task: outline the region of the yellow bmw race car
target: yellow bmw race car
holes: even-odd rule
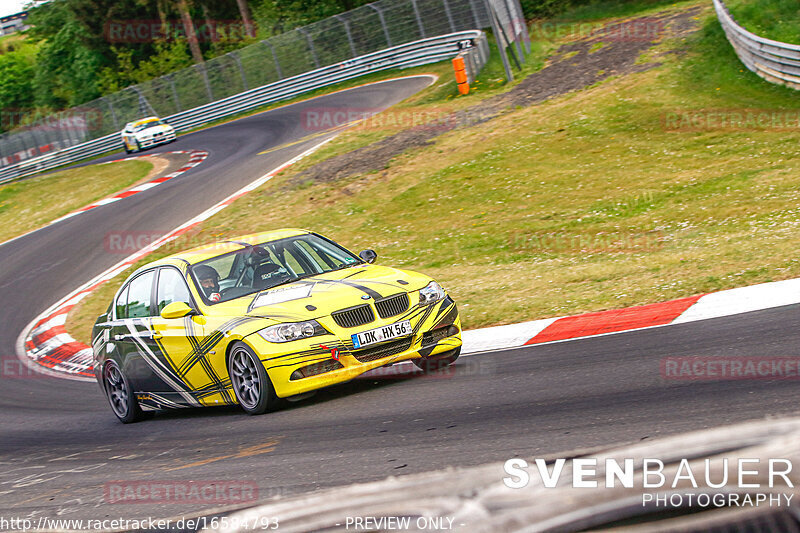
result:
[[[125,424],[142,418],[144,414],[161,409],[238,404],[249,414],[261,414],[275,407],[280,398],[288,398],[351,379],[371,369],[408,360],[428,372],[454,363],[461,351],[461,325],[456,305],[439,284],[423,274],[375,265],[376,252],[364,249],[358,256],[321,235],[303,230],[285,229],[223,241],[176,254],[141,267],[127,279],[93,329],[94,373],[116,416]]]

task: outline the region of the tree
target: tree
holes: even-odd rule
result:
[[[92,35],[81,23],[64,0],[56,0],[32,9],[29,21],[33,26],[28,35],[31,39],[43,41],[36,56],[36,66],[33,82],[34,95],[37,106],[48,107],[57,109],[82,103],[97,97],[99,93],[96,83],[98,70],[107,62],[102,54],[91,46]]]
[[[19,53],[7,53],[0,55],[0,107],[3,111],[0,117],[0,131],[12,129],[20,123],[24,114],[31,110],[34,102],[32,86],[32,81],[34,70],[33,63]]]
[[[177,7],[179,11],[194,62],[200,64],[204,62],[204,59],[199,44],[196,31],[192,20],[186,0],[177,0]]]
[[[252,21],[247,4],[246,0],[237,0],[237,3],[242,20],[245,28],[245,32],[248,37],[254,38],[256,34],[255,33],[255,28]]]

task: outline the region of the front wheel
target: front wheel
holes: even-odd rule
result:
[[[128,147],[128,146],[127,142],[123,142],[123,146],[126,154],[131,154],[132,152]]]
[[[228,366],[229,374],[235,395],[237,400],[245,412],[251,415],[257,415],[262,414],[276,407],[278,400],[270,380],[260,360],[244,342],[237,342],[233,347],[229,359]]]
[[[113,412],[121,422],[126,424],[136,422],[146,418],[145,414],[141,409],[129,381],[121,369],[114,360],[107,362],[103,371],[103,383],[105,391]]]
[[[434,356],[430,358],[421,358],[413,359],[414,364],[422,370],[428,373],[434,372],[449,366],[457,360],[460,354],[461,346],[452,350],[439,355]]]

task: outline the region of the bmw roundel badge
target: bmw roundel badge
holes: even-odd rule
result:
[[[370,295],[369,294],[365,294],[361,296],[361,299],[365,300],[369,300],[370,299]]]

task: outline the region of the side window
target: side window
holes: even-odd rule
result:
[[[180,272],[173,268],[161,268],[159,274],[157,292],[157,305],[159,313],[167,305],[174,302],[184,302],[191,305],[191,297],[187,286]]]
[[[126,285],[124,289],[120,293],[115,303],[116,313],[116,318],[119,319],[123,318],[127,318],[127,310],[126,312],[129,285]]]
[[[239,259],[240,254],[231,254],[227,256],[222,257],[212,265],[219,274],[221,279],[225,279],[236,278],[241,271],[240,267],[238,271],[234,271],[234,267],[238,264],[243,264]]]
[[[137,277],[129,284],[127,308],[127,318],[138,318],[150,316],[151,294],[152,286],[154,275],[154,271],[150,271]]]

